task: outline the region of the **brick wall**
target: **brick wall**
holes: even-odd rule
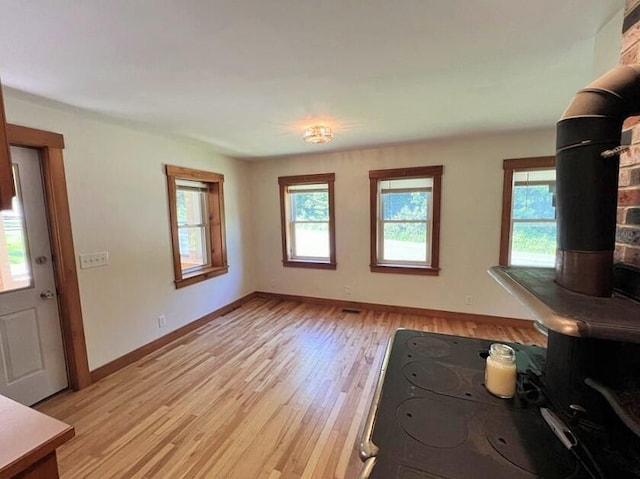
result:
[[[640,146],[636,146],[621,155],[620,160],[619,191],[618,196],[618,224],[616,236],[616,243],[615,260],[640,266]],[[621,59],[622,64],[640,63],[640,0],[627,0],[623,28]],[[640,117],[634,117],[625,122],[623,136],[632,143],[640,143]]]

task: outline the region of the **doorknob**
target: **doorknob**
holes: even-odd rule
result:
[[[43,299],[51,299],[55,297],[55,293],[50,290],[46,290],[46,291],[41,292],[40,297]]]

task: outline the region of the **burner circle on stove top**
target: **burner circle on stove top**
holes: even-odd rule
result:
[[[485,434],[490,444],[500,455],[511,463],[528,472],[547,479],[566,479],[574,477],[578,471],[579,465],[571,454],[552,433],[549,427],[540,416],[536,416],[521,414],[514,414],[514,416],[488,419],[485,425]]]
[[[434,358],[441,358],[449,355],[451,346],[450,344],[443,340],[422,336],[416,336],[409,339],[407,343],[408,348],[413,351]]]
[[[442,364],[428,360],[422,360],[409,363],[404,366],[403,371],[405,378],[414,385],[422,389],[440,393],[453,391],[458,388],[460,381],[457,375],[448,367]]]
[[[468,432],[464,414],[452,407],[435,399],[423,398],[413,398],[403,402],[397,409],[397,418],[400,425],[407,434],[424,445],[439,448],[455,448],[464,442],[467,438]]]

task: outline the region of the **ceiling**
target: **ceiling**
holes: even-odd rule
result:
[[[0,0],[0,71],[5,86],[122,119],[148,124],[162,131],[202,140],[233,157],[252,158],[348,149],[490,131],[552,126],[577,90],[593,79],[594,35],[624,7],[624,0],[401,0]],[[310,145],[301,141],[302,128],[321,122],[334,128],[335,140],[327,145]]]

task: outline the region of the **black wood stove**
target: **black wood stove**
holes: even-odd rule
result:
[[[542,417],[541,407],[556,408],[545,392],[544,377],[546,350],[540,347],[510,344],[516,351],[518,374],[517,394],[514,398],[505,400],[491,395],[484,387],[485,362],[491,341],[398,329],[389,345],[361,444],[360,455],[364,462],[360,475],[360,479],[469,479],[484,478],[507,479],[575,479],[595,477],[625,478],[640,477],[640,450],[632,440],[622,449],[610,432],[583,421],[581,409],[576,409],[574,418],[567,418],[568,427],[574,432],[580,444],[572,452],[565,447]]]
[[[360,476],[374,479],[569,478],[640,478],[640,269],[630,265],[613,265],[615,241],[619,159],[622,124],[627,117],[640,114],[640,65],[619,66],[577,93],[557,125],[556,150],[558,243],[555,269],[494,267],[489,273],[532,312],[541,330],[548,333],[548,349],[513,345],[517,352],[519,385],[516,397],[508,401],[493,397],[483,388],[483,371],[490,342],[411,331],[398,331],[389,348],[363,440],[361,454],[365,463]]]

